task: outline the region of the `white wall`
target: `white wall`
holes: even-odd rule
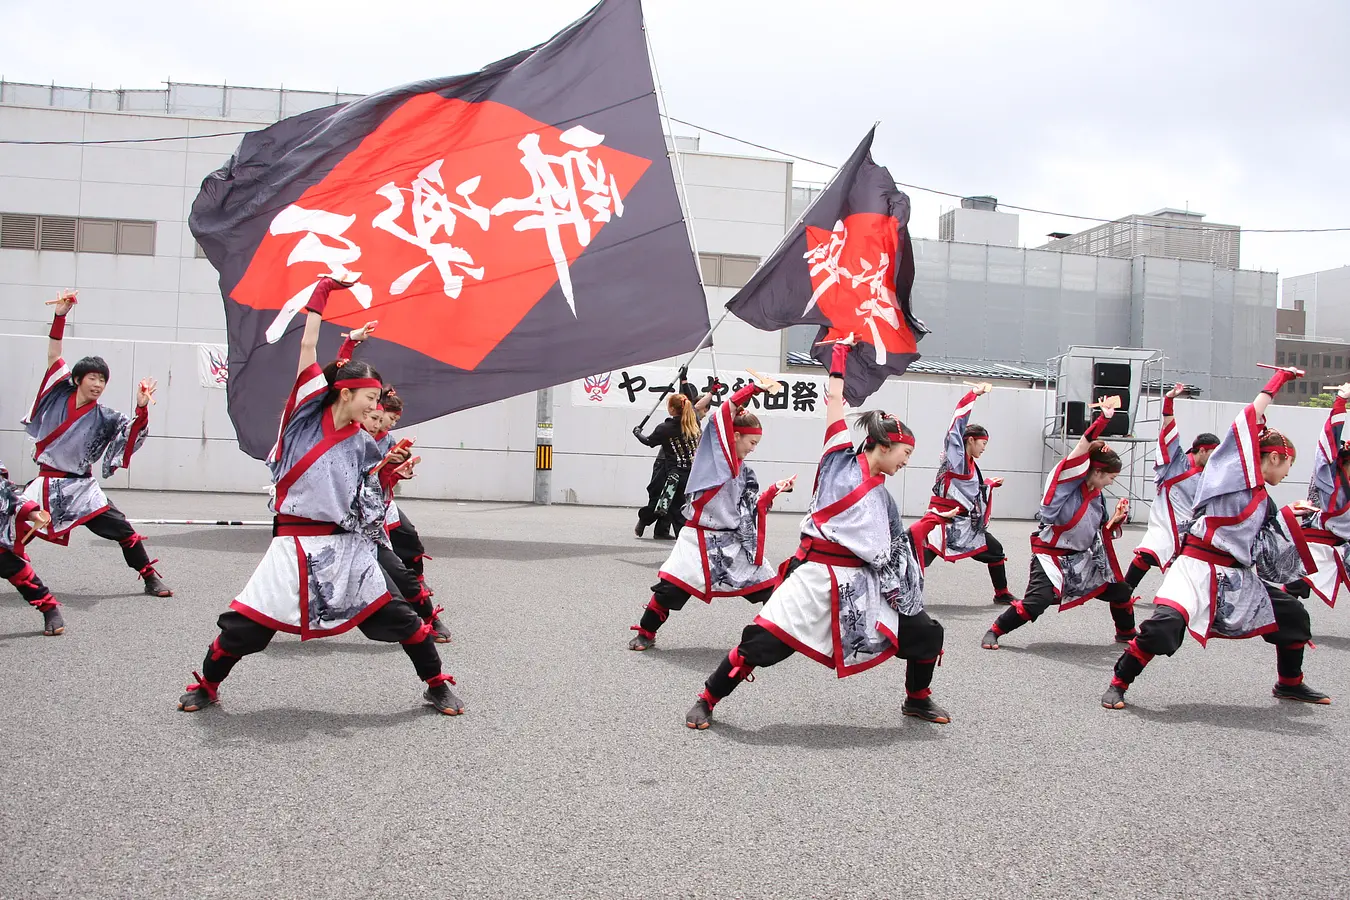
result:
[[[238,450],[226,411],[224,391],[200,386],[193,343],[67,340],[68,359],[95,352],[107,358],[113,375],[106,402],[127,411],[135,379],[151,375],[160,381],[159,403],[151,410],[151,436],[129,470],[115,475],[109,486],[156,490],[262,492],[270,480],[264,466]],[[535,400],[528,394],[406,429],[404,435],[415,436],[423,461],[418,478],[401,489],[409,497],[527,502],[533,495]],[[566,387],[555,390],[553,502],[630,506],[642,504],[654,454],[630,435],[637,418],[629,411],[573,406]],[[1036,510],[1044,465],[1053,464],[1040,436],[1050,395],[1038,389],[999,388],[978,402],[973,420],[989,427],[993,438],[981,465],[987,474],[1003,476],[1006,485],[995,494],[995,515],[1000,518],[1030,518]],[[889,482],[907,517],[921,514],[928,499],[945,430],[964,386],[902,380],[888,382],[868,404],[900,416],[918,435],[912,464]],[[0,403],[0,455],[18,481],[34,476],[30,443],[19,427],[45,365],[45,338],[0,334],[0,382],[13,386]],[[805,511],[822,437],[821,420],[802,418],[769,419],[765,437],[751,462],[763,484],[796,473],[803,490],[780,501],[779,510]],[[1284,503],[1306,494],[1312,456],[1326,411],[1278,406],[1269,412],[1270,424],[1292,435],[1301,452],[1289,481],[1274,493]],[[1221,433],[1241,409],[1241,405],[1179,400],[1178,417],[1185,443],[1200,430]],[[1148,461],[1141,452],[1138,466],[1141,484],[1151,484]],[[1135,517],[1148,514],[1141,505]]]

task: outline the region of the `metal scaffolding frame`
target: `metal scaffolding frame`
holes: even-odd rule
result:
[[[1162,350],[1145,350],[1153,354],[1140,362],[1141,388],[1133,398],[1128,412],[1130,416],[1130,434],[1105,438],[1111,445],[1121,445],[1122,473],[1105,493],[1111,499],[1126,498],[1132,503],[1128,521],[1137,520],[1133,504],[1140,503],[1151,509],[1153,494],[1152,448],[1156,445],[1161,428],[1163,394],[1167,391],[1165,360]],[[1043,425],[1043,444],[1051,453],[1043,454],[1041,475],[1043,484],[1053,469],[1077,442],[1080,436],[1068,434],[1066,413],[1069,393],[1069,381],[1064,364],[1068,358],[1087,359],[1093,367],[1098,362],[1121,362],[1121,356],[1109,354],[1125,348],[1137,352],[1140,348],[1080,347],[1047,360],[1046,388],[1053,391],[1054,399]],[[1100,356],[1094,353],[1086,355],[1080,351],[1102,351]]]

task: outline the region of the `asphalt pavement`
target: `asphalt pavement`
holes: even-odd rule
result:
[[[720,705],[710,731],[687,731],[682,715],[757,608],[737,599],[690,603],[661,630],[657,648],[641,655],[625,648],[669,545],[635,538],[629,509],[406,501],[433,558],[427,572],[455,639],[441,650],[468,712],[453,719],[432,712],[402,651],[352,635],[306,643],[281,635],[265,653],[245,659],[222,688],[220,705],[190,716],[174,707],[215,632],[215,619],[249,577],[270,539],[266,528],[142,527],[175,598],[147,598],[115,546],[82,531],[66,549],[41,544],[32,551],[36,568],[65,605],[66,635],[42,638],[40,616],[6,588],[0,605],[0,897],[709,897],[1347,897],[1350,850],[1350,612],[1311,603],[1316,648],[1306,656],[1308,682],[1337,699],[1327,708],[1274,700],[1274,650],[1262,641],[1193,643],[1151,665],[1119,713],[1098,706],[1119,649],[1103,603],[1047,616],[1007,638],[1000,652],[981,651],[978,642],[997,612],[983,565],[938,563],[928,572],[927,609],[947,627],[946,654],[933,688],[955,721],[940,727],[901,717],[904,665],[896,661],[847,679],[801,656],[765,670]],[[113,492],[130,518],[266,518],[265,496]],[[1015,592],[1025,586],[1030,522],[996,521]],[[769,556],[780,560],[796,545],[797,516],[770,516]],[[1121,545],[1126,560],[1140,531],[1132,528]],[[1161,581],[1156,572],[1143,583],[1147,598]]]

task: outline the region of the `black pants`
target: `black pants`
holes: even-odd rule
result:
[[[367,638],[377,641],[402,644],[418,675],[424,681],[441,673],[441,663],[430,626],[424,623],[410,605],[392,598],[357,626]],[[218,618],[219,634],[208,649],[202,665],[203,678],[214,685],[223,681],[243,656],[264,651],[276,632],[231,609]]]
[[[1006,556],[1000,541],[991,534],[986,533],[986,549],[968,558],[988,565],[992,585],[996,594],[1003,594],[1008,593],[1008,584],[1006,572]],[[929,567],[938,556],[931,548],[925,547],[924,552],[925,567]]]
[[[121,546],[125,562],[131,568],[143,575],[153,570],[151,561],[143,544],[143,537],[137,533],[121,511],[109,502],[109,508],[85,523],[85,527],[98,536],[107,540],[117,541]]]
[[[1012,604],[997,618],[991,628],[996,634],[1001,636],[1037,619],[1051,606],[1059,606],[1061,599],[1038,559],[1033,555],[1030,566],[1028,585],[1023,599]],[[1131,586],[1124,582],[1115,582],[1107,585],[1097,599],[1108,602],[1118,637],[1133,637],[1135,630],[1135,620]]]
[[[762,626],[752,623],[743,630],[741,641],[705,682],[707,698],[714,704],[729,694],[757,668],[772,666],[788,658],[795,652],[791,647]],[[912,697],[919,699],[928,697],[932,676],[944,643],[944,629],[938,621],[922,611],[915,616],[900,616],[897,628],[897,656],[907,660],[906,691]]]
[[[659,580],[652,588],[653,596],[644,610],[638,626],[634,629],[644,636],[650,638],[654,637],[656,632],[667,619],[670,612],[682,609],[692,595],[688,592],[664,580]],[[773,588],[765,588],[743,596],[750,602],[758,604],[764,603],[772,596]]]
[[[401,597],[414,608],[421,618],[428,619],[433,615],[430,593],[415,574],[408,568],[393,549],[377,544],[377,556],[378,562],[385,576],[387,587],[395,598]]]
[[[405,512],[399,508],[400,523],[389,533],[394,552],[415,578],[420,579],[424,576],[424,561],[427,557],[418,531]]]
[[[638,511],[638,522],[643,527],[656,523],[655,534],[663,536],[669,534],[677,535],[684,525],[683,507],[685,500],[685,487],[689,473],[689,469],[680,469],[659,459],[654,465],[652,477],[647,489],[648,495],[648,503]],[[658,518],[656,507],[671,472],[678,472],[678,480],[676,492],[665,515]]]
[[[1185,617],[1176,609],[1166,606],[1157,606],[1152,616],[1140,625],[1138,636],[1116,662],[1113,682],[1123,687],[1130,685],[1155,655],[1173,656],[1184,642],[1187,631]],[[1275,618],[1276,630],[1262,635],[1263,640],[1276,647],[1277,669],[1280,679],[1301,680],[1304,648],[1311,639],[1310,616],[1301,600],[1278,588],[1268,587]]]
[[[1125,581],[1133,590],[1137,589],[1151,567],[1155,564],[1152,557],[1146,554],[1136,554],[1125,576]]]
[[[45,609],[55,605],[59,605],[30,565],[27,560],[8,550],[0,548],[0,577],[10,582],[28,603],[39,609]]]

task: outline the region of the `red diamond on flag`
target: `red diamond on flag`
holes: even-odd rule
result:
[[[623,202],[652,161],[604,146],[604,137],[578,124],[565,129],[545,125],[506,105],[490,101],[471,103],[424,93],[409,100],[359,143],[323,180],[307,189],[294,204],[278,212],[231,296],[248,307],[280,311],[267,334],[276,340],[303,306],[316,279],[338,266],[361,273],[361,283],[351,291],[334,294],[324,318],[352,328],[374,318],[380,322],[377,336],[462,369],[473,370],[558,282],[574,312],[585,309],[585,296],[573,296],[567,270],[608,222],[623,215]]]
[[[894,217],[875,213],[856,213],[847,216],[831,231],[810,225],[806,229],[807,260],[813,292],[812,301],[831,322],[825,339],[843,338],[852,332],[858,340],[873,343],[879,363],[884,361],[886,353],[916,353],[917,343],[905,320],[895,295],[896,269],[899,262],[899,223]]]

